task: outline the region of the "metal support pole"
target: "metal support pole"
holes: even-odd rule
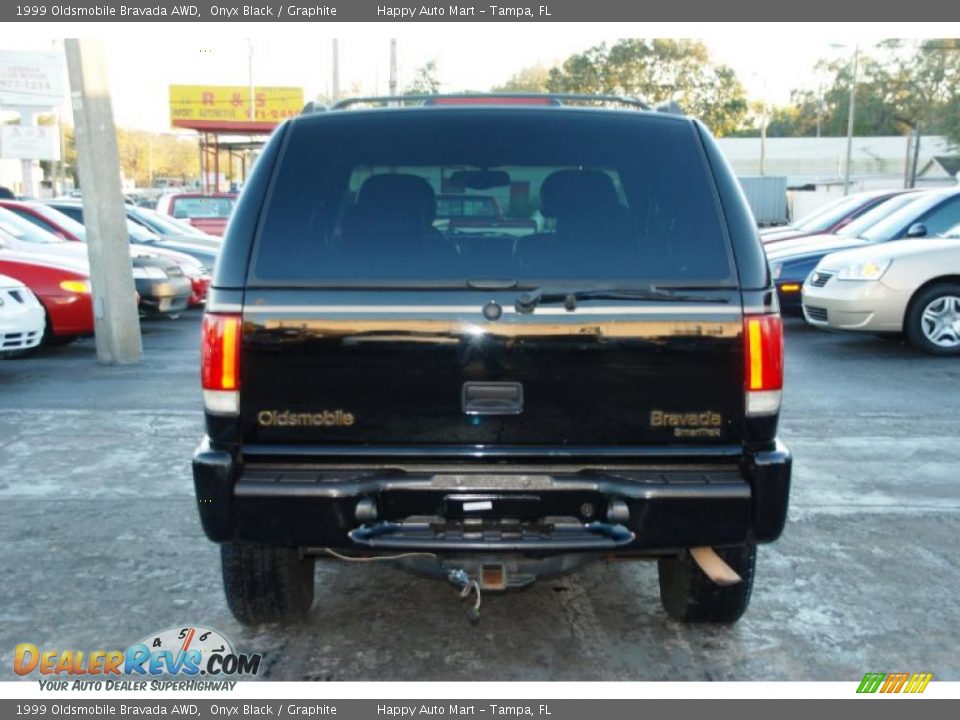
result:
[[[37,176],[38,164],[36,159],[21,159],[22,194],[26,197],[31,198],[38,197],[39,181]],[[29,108],[20,108],[20,122],[21,126],[30,127],[37,127],[36,114],[36,110]]]
[[[910,187],[910,182],[911,158],[913,142],[913,127],[909,127],[906,136],[906,148],[904,165],[903,188],[908,190]]]
[[[910,173],[910,181],[909,188],[916,188],[916,183],[918,168],[918,161],[920,149],[921,135],[921,127],[919,121],[914,129],[914,142]]]
[[[767,84],[766,77],[764,77],[763,84],[762,109],[761,122],[761,135],[760,156],[759,173],[761,176],[765,175],[765,164],[766,148],[767,126],[768,119],[767,114]]]
[[[332,40],[332,98],[331,98],[334,103],[340,99],[339,66],[339,42],[336,38]]]
[[[67,39],[65,43],[75,127],[77,153],[83,197],[84,220],[87,232],[87,244],[93,300],[96,347],[99,361],[108,364],[132,364],[142,361],[142,346],[120,174],[120,163],[104,54],[101,43],[93,40]]]
[[[249,106],[250,122],[254,122],[256,120],[255,109],[255,100],[253,74],[253,60],[254,52],[252,40],[248,38],[248,71],[249,93]]]
[[[852,143],[853,137],[855,114],[856,88],[857,84],[859,46],[855,44],[852,65],[852,72],[850,96],[848,112],[847,147],[846,148],[846,161],[844,167],[844,195],[848,195],[850,190],[851,176]]]
[[[390,39],[390,46],[389,85],[389,95],[393,96],[397,96],[398,84],[397,50],[397,43],[396,39]]]

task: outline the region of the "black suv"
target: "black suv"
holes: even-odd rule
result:
[[[192,460],[201,522],[209,538],[221,544],[224,583],[230,609],[244,623],[301,617],[311,607],[316,558],[383,558],[444,577],[470,591],[516,588],[598,558],[658,559],[662,603],[670,616],[687,621],[734,622],[748,606],[758,543],[775,541],[785,524],[791,464],[789,452],[776,438],[782,383],[782,332],[777,300],[753,218],[729,167],[703,124],[620,98],[457,98],[409,106],[407,98],[302,115],[278,128],[262,153],[235,209],[218,262],[203,327],[202,369],[207,436]],[[452,227],[435,219],[438,194],[494,196],[506,218],[528,231]]]

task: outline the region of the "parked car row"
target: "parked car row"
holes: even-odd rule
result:
[[[825,209],[819,217],[800,222],[791,229],[761,233],[783,312],[803,315],[809,324],[826,329],[863,331],[884,335],[904,335],[915,347],[937,355],[960,355],[960,187],[923,191],[887,191],[854,195]],[[813,234],[804,233],[819,223],[833,229]]]
[[[21,355],[43,344],[63,344],[92,333],[94,328],[90,278],[82,202],[70,198],[43,201],[0,199],[0,312],[0,356]],[[132,270],[140,315],[175,317],[188,308],[204,304],[209,289],[211,272],[222,241],[187,224],[145,209],[127,205],[127,218]]]

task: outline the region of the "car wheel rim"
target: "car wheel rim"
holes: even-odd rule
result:
[[[936,346],[943,348],[955,348],[960,347],[960,297],[954,296],[941,296],[928,303],[921,316],[921,327],[925,337]]]

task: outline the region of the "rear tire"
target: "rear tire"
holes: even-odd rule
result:
[[[717,585],[705,575],[686,550],[679,556],[659,559],[658,565],[661,603],[668,614],[676,620],[692,623],[735,623],[743,614],[749,606],[755,570],[756,544],[752,541],[745,545],[729,548],[715,548],[717,554],[741,576],[742,582],[727,586]]]
[[[914,347],[934,355],[945,356],[960,355],[960,283],[940,283],[932,286],[922,291],[912,299],[906,315],[904,328],[909,340]]]
[[[246,625],[276,622],[293,622],[303,618],[309,611],[313,601],[315,562],[313,558],[301,558],[296,549],[275,547],[239,542],[221,543],[221,556],[223,583],[228,606],[236,619]]]

